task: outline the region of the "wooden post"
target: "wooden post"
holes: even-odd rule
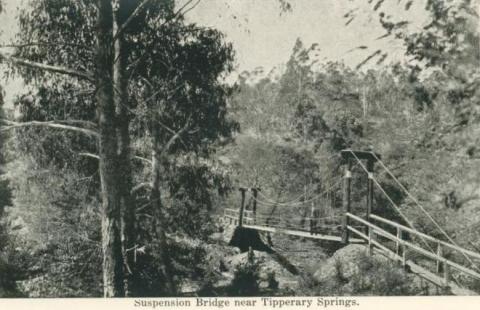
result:
[[[251,246],[249,246],[248,250],[248,254],[247,259],[248,257],[248,263],[253,264],[255,259],[254,258],[254,252]]]
[[[330,193],[330,209],[332,213],[334,209],[335,211],[335,203],[336,205],[335,197],[336,199],[335,194],[335,192],[332,190]]]
[[[351,205],[351,170],[352,164],[350,159],[347,159],[347,163],[345,171],[344,181],[343,204],[344,217],[343,218],[343,224],[342,243],[348,244],[349,240],[349,232],[348,228],[349,223],[349,219],[347,215],[350,211]]]
[[[368,253],[369,255],[373,255],[373,242],[372,242],[374,239],[374,232],[372,228],[371,227],[367,227],[368,231]]]
[[[406,265],[407,259],[407,253],[408,251],[405,245],[406,244],[402,244],[402,267],[406,269],[407,267],[407,263]]]
[[[442,273],[444,269],[443,263],[439,258],[436,263],[436,267],[437,273]],[[438,243],[437,246],[437,255],[441,258],[443,258],[443,249],[440,243]]]
[[[241,196],[241,205],[239,215],[238,226],[241,227],[242,227],[243,223],[244,207],[245,201],[245,196],[246,188],[240,188]]]
[[[398,256],[402,255],[402,249],[401,244],[397,239],[396,244],[396,253]],[[402,231],[400,227],[397,227],[397,231],[396,235],[398,239],[403,240],[403,235]]]
[[[450,269],[448,264],[444,264],[444,288],[447,289],[449,285],[448,286],[449,282],[450,274]]]
[[[373,179],[374,161],[370,159],[367,162],[367,169],[368,173],[367,178],[368,176],[367,185],[367,206],[366,219],[369,223],[370,221],[370,214],[372,213],[373,207]]]
[[[252,212],[253,222],[255,225],[257,221],[256,220],[257,201],[258,190],[259,191],[261,190],[258,188],[252,188],[253,196],[253,208]]]

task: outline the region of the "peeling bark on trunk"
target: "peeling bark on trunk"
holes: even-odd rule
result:
[[[162,260],[161,265],[162,273],[165,280],[164,293],[167,295],[174,295],[175,289],[171,272],[171,260],[166,250],[167,246],[167,242],[164,227],[165,227],[164,218],[162,213],[161,190],[160,191],[164,169],[164,160],[162,150],[159,139],[159,131],[158,124],[152,124],[151,128],[152,140],[152,188],[150,200],[151,201],[154,215],[153,228],[156,237],[160,245],[160,253],[157,253]]]
[[[124,49],[124,36],[122,32],[117,38],[114,43],[113,85],[114,91],[114,98],[116,113],[117,152],[119,169],[119,189],[121,209],[121,228],[122,248],[124,257],[125,275],[125,292],[126,296],[134,296],[135,282],[137,275],[134,258],[135,244],[135,201],[132,196],[131,192],[133,179],[132,174],[130,145],[129,126],[129,118],[128,113],[129,99],[127,87],[126,68],[127,56]],[[116,13],[114,17],[113,33],[118,33],[120,26],[125,22],[118,13],[122,11],[122,1],[117,0],[118,4]]]
[[[113,56],[112,52],[113,24],[113,14],[110,0],[97,0],[98,12],[96,33],[97,37],[96,58],[96,84],[97,90],[96,97],[98,109],[99,136],[99,166],[101,181],[102,203],[102,236],[104,297],[124,297],[123,268],[123,259],[120,232],[121,228],[120,213],[120,188],[118,183],[119,177],[118,171],[119,167],[117,157],[117,143],[115,125],[115,110],[112,75]]]

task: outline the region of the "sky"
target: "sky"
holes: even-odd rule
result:
[[[403,56],[403,50],[401,42],[389,39],[375,40],[385,32],[378,22],[378,14],[382,11],[398,18],[412,21],[412,27],[418,27],[426,22],[425,1],[419,0],[415,1],[409,11],[404,10],[406,0],[386,0],[381,8],[376,11],[372,10],[377,0],[369,4],[367,0],[289,0],[293,10],[286,12],[281,12],[278,0],[205,0],[187,14],[187,20],[206,26],[218,29],[225,33],[228,41],[232,42],[236,51],[237,71],[251,70],[260,65],[268,69],[279,64],[288,61],[297,37],[308,47],[314,43],[318,43],[320,48],[320,60],[340,60],[351,66],[355,66],[366,57],[378,49],[389,51],[390,61],[401,60]],[[346,13],[355,8],[357,17],[346,27],[345,23],[349,20],[343,17]],[[369,48],[365,50],[348,51],[360,45],[365,45]]]
[[[267,71],[288,61],[297,38],[301,39],[306,47],[316,42],[320,49],[318,57],[319,61],[342,61],[351,66],[355,66],[377,49],[390,52],[386,63],[403,59],[404,51],[401,42],[390,39],[376,40],[385,33],[378,21],[378,15],[381,11],[401,19],[405,18],[412,22],[410,27],[417,28],[426,22],[425,0],[416,0],[408,11],[404,10],[406,0],[385,0],[382,6],[376,11],[372,10],[377,0],[370,3],[366,0],[288,0],[292,7],[291,11],[283,12],[280,8],[279,0],[200,0],[199,4],[187,13],[186,18],[188,22],[196,23],[200,26],[211,27],[224,32],[226,41],[233,43],[236,56],[236,69],[231,78],[235,78],[241,71],[250,71],[261,66]],[[0,16],[0,43],[6,43],[12,39],[18,30],[15,17],[17,9],[28,4],[28,0],[3,0],[5,12]],[[14,96],[24,88],[21,80],[10,80],[2,83],[6,92],[7,105]],[[356,17],[349,25],[345,25],[348,19],[343,16],[354,8]],[[369,47],[367,49],[350,51],[361,44]],[[179,7],[189,0],[178,0]]]

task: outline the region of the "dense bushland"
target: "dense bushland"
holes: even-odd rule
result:
[[[394,174],[459,245],[480,251],[478,148],[480,85],[478,18],[473,1],[425,1],[431,20],[424,28],[413,30],[380,14],[381,25],[405,45],[407,62],[387,65],[380,62],[370,69],[350,68],[339,62],[319,62],[313,57],[318,45],[306,46],[299,39],[293,47],[292,56],[278,76],[264,76],[260,70],[242,73],[236,85],[227,85],[224,78],[233,71],[234,50],[219,31],[187,23],[173,1],[151,1],[131,20],[126,19],[142,2],[119,0],[116,7],[99,7],[111,1],[33,0],[30,7],[19,12],[20,29],[13,58],[0,54],[0,61],[9,63],[8,74],[22,78],[28,87],[15,101],[17,117],[1,115],[0,167],[0,296],[19,296],[18,285],[29,296],[53,297],[68,296],[175,296],[182,282],[207,276],[201,294],[211,294],[215,279],[204,248],[178,243],[177,237],[191,238],[203,243],[218,229],[216,222],[224,207],[238,206],[237,186],[261,187],[261,194],[277,201],[307,199],[330,188],[341,175],[338,151],[347,148],[377,151]],[[404,276],[393,266],[381,263],[377,269],[368,258],[362,258],[347,294],[370,294],[393,295],[411,293]],[[417,228],[441,239],[445,237],[379,165],[374,176]],[[229,294],[257,294],[257,266],[252,263],[238,268]],[[361,185],[365,177],[358,166],[354,168],[353,212],[364,212],[364,189]],[[273,205],[259,206],[261,213],[277,212],[287,216],[309,216],[311,205],[289,208]],[[383,195],[375,191],[374,213],[402,221]],[[340,210],[340,192],[332,191],[324,202],[312,206],[323,212],[322,205],[332,204],[334,214]],[[115,34],[111,26],[129,22],[129,27]],[[379,281],[364,282],[365,274],[376,275]],[[338,266],[337,283],[342,283],[342,266]],[[457,279],[475,289],[478,283]],[[332,292],[312,285],[318,294]],[[100,17],[114,20],[98,25]],[[375,6],[375,12],[381,7],[381,0]]]

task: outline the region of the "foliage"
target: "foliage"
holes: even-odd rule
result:
[[[270,271],[272,272],[267,273],[267,278],[268,288],[273,290],[277,290],[279,287],[279,283],[275,276],[275,272],[274,271]]]
[[[15,281],[18,276],[14,266],[10,262],[7,255],[5,255],[10,244],[10,238],[7,223],[5,217],[5,210],[11,203],[11,194],[8,181],[4,177],[5,167],[4,169],[5,161],[4,155],[5,147],[4,142],[7,137],[5,133],[0,133],[0,254],[0,297],[17,297],[21,296],[17,289]],[[3,97],[3,89],[0,85],[0,118],[4,118],[3,105],[4,104]],[[1,11],[1,1],[0,3],[0,13]]]
[[[405,296],[412,295],[415,291],[412,285],[411,280],[408,276],[395,262],[387,261],[380,262],[368,256],[368,254],[364,253],[365,254],[359,257],[358,266],[358,271],[351,277],[350,282],[351,292],[346,293],[353,295],[365,295],[363,294],[382,296]]]
[[[214,154],[219,145],[223,145],[230,141],[237,127],[237,123],[227,116],[227,99],[231,93],[231,88],[224,83],[223,79],[232,69],[233,53],[232,46],[224,42],[224,37],[220,32],[178,22],[171,22],[168,27],[162,27],[157,32],[155,25],[146,27],[143,40],[132,43],[132,61],[131,78],[138,82],[130,88],[134,104],[132,134],[136,139],[149,140],[149,148],[141,147],[138,151],[149,155],[153,152],[162,157],[157,163],[159,167],[152,167],[151,174],[156,169],[161,169],[163,205],[168,229],[203,238],[212,232],[213,227],[211,218],[213,201],[228,192],[228,179],[215,159]]]
[[[223,35],[218,31],[185,24],[181,16],[174,17],[174,1],[150,1],[130,23],[125,33],[125,50],[127,62],[129,121],[133,122],[130,132],[134,144],[132,153],[149,158],[153,147],[148,139],[154,136],[164,147],[188,119],[190,127],[187,133],[166,148],[165,174],[161,186],[167,209],[162,211],[168,220],[162,222],[169,230],[205,239],[212,231],[211,209],[217,196],[225,194],[227,187],[225,175],[208,160],[216,145],[230,139],[237,124],[226,116],[226,99],[231,91],[220,78],[232,69],[233,52],[231,46],[223,42]],[[97,270],[101,252],[86,240],[64,240],[68,237],[84,230],[89,232],[87,238],[99,243],[99,205],[100,179],[98,173],[98,160],[84,155],[98,153],[97,140],[75,133],[42,128],[18,128],[15,133],[15,142],[9,145],[10,160],[9,171],[14,197],[9,219],[16,222],[21,229],[27,246],[25,259],[30,260],[39,254],[39,247],[47,247],[42,279],[50,284],[51,291],[37,291],[39,296],[96,296],[98,279],[87,272],[81,262],[91,264],[87,271]],[[94,35],[97,9],[94,1],[48,0],[35,0],[19,14],[19,32],[15,57],[65,67],[82,72],[94,72],[96,68],[92,47],[97,43]],[[9,73],[20,75],[33,90],[17,99],[15,105],[20,114],[18,121],[53,121],[93,129],[98,119],[95,91],[88,81],[58,75],[33,68],[12,66]],[[148,194],[142,189],[137,192],[136,199],[140,206],[145,206],[138,215],[138,243],[156,242],[152,237],[152,213]],[[146,271],[158,269],[161,258],[149,255],[153,269],[139,263],[145,284],[136,283],[151,294],[160,293],[161,280],[151,280]],[[152,175],[145,161],[134,160],[135,181],[143,185]],[[140,1],[121,1],[120,19],[130,16]],[[152,115],[156,115],[163,126],[152,135]],[[146,94],[147,85],[155,87],[156,97]],[[65,285],[66,275],[74,276],[75,280]],[[89,280],[96,284],[88,288],[84,286]],[[87,254],[73,254],[74,248]],[[69,255],[73,258],[68,262],[64,261]],[[199,166],[198,161],[208,162]],[[145,136],[145,129],[151,131]]]
[[[360,255],[355,255],[354,261],[347,261],[335,260],[333,276],[328,278],[328,280],[321,283],[316,282],[310,275],[304,275],[300,285],[304,293],[308,295],[320,296],[406,296],[416,294],[418,289],[412,281],[412,276],[409,276],[400,266],[393,262],[387,260],[383,257],[371,256],[365,252],[361,252]]]
[[[460,184],[478,184],[477,175],[470,173],[477,162],[474,145],[478,126],[475,122],[467,121],[458,113],[460,105],[473,114],[476,95],[463,88],[458,95],[454,95],[448,85],[459,79],[447,71],[424,71],[421,77],[409,68],[399,64],[391,67],[363,72],[354,71],[340,64],[330,63],[318,65],[309,60],[309,49],[297,41],[287,68],[279,79],[251,79],[255,73],[242,74],[251,80],[241,80],[240,90],[233,102],[239,104],[233,108],[239,118],[243,136],[238,138],[239,144],[243,140],[250,141],[239,145],[239,149],[249,148],[240,155],[241,161],[235,167],[240,184],[257,184],[266,195],[285,202],[301,194],[302,188],[294,188],[285,196],[280,182],[286,179],[289,186],[305,184],[309,177],[300,173],[302,165],[309,174],[313,170],[312,187],[322,188],[333,176],[338,175],[341,162],[334,156],[343,148],[375,150],[398,178],[450,234],[454,233],[459,241],[465,236],[459,223],[465,220],[465,213],[446,209],[442,199],[452,191],[463,197],[458,199],[467,214],[472,214],[477,193],[469,186],[465,187]],[[405,208],[403,212],[422,230],[444,238],[433,224],[406,196],[396,183],[377,165],[377,179],[397,205]],[[364,213],[364,173],[358,165],[354,170],[353,210]],[[397,212],[383,194],[375,188],[375,207],[375,213],[402,221]],[[278,149],[290,144],[295,146],[294,153],[311,153],[308,157],[297,157],[294,163],[282,167]],[[276,178],[274,174],[283,175],[291,166],[298,174]],[[282,131],[268,121],[277,117],[276,123],[285,125]],[[470,66],[467,72],[478,70],[478,66]],[[241,102],[246,104],[245,111],[241,112]],[[479,220],[470,220],[469,228]],[[457,30],[452,36],[462,36]],[[438,166],[442,166],[442,174],[438,173]],[[276,106],[287,107],[283,109],[270,108]],[[475,74],[470,81],[476,83]],[[475,63],[470,57],[468,63]],[[262,93],[256,89],[267,90]]]
[[[9,228],[17,245],[17,249],[11,250],[14,254],[23,256],[22,260],[26,260],[22,268],[37,275],[40,270],[45,276],[43,281],[49,284],[40,288],[39,296],[99,296],[101,291],[101,280],[97,271],[100,267],[101,260],[100,237],[100,217],[98,211],[98,202],[89,193],[91,178],[84,178],[68,170],[58,170],[51,166],[42,172],[33,168],[35,161],[30,158],[9,162],[8,177],[14,195],[12,203],[14,207],[8,209]],[[32,288],[32,294],[36,289]]]
[[[252,261],[254,262],[248,261],[237,266],[234,272],[234,277],[228,289],[227,289],[229,296],[256,296],[260,293],[259,286],[259,282],[260,278],[259,271],[260,266],[259,266],[258,262]]]
[[[182,232],[191,237],[195,237],[205,239],[217,230],[211,215],[213,211],[214,203],[216,203],[215,197],[219,195],[217,192],[222,190],[223,176],[217,174],[209,167],[205,165],[197,164],[177,167],[172,172],[169,182],[169,197],[170,203],[167,199],[166,204],[168,208],[168,225],[170,230],[177,233]]]
[[[0,256],[0,298],[24,297],[18,290],[17,285],[15,281],[17,277],[15,274],[15,269],[13,265],[6,263]]]

